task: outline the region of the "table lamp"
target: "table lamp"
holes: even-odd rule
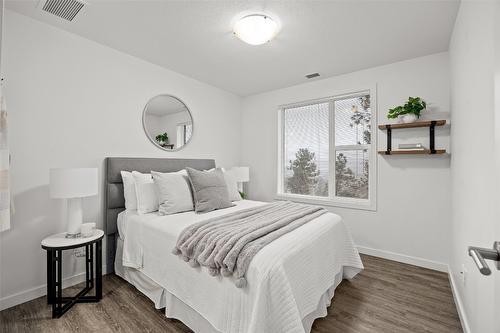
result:
[[[232,167],[232,168],[228,170],[234,177],[238,183],[238,190],[243,193],[243,183],[249,181],[249,167]]]
[[[98,191],[98,168],[59,168],[55,169],[50,169],[49,177],[50,181],[50,198],[67,199],[67,229],[66,238],[76,238],[80,237],[80,229],[83,217],[82,210],[82,198],[85,197],[97,195]]]

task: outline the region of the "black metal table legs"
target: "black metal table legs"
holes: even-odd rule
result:
[[[95,241],[96,252],[95,261],[95,286],[94,284],[94,244],[89,244],[85,245],[86,261],[85,259],[86,271],[85,288],[74,296],[70,297],[62,297],[62,250],[53,249],[47,249],[47,303],[52,305],[52,318],[59,318],[76,303],[99,302],[102,298],[102,240]],[[95,287],[95,296],[85,295],[94,288]]]

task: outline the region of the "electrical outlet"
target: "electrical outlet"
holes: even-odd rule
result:
[[[467,274],[468,272],[466,267],[465,264],[462,264],[461,276],[462,284],[464,285],[466,284]]]

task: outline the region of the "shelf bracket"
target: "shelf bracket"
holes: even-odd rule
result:
[[[429,126],[430,140],[430,153],[432,154],[436,154],[435,145],[435,131],[436,121],[431,121],[430,128]]]
[[[386,125],[387,135],[387,148],[385,153],[386,155],[390,155],[391,154],[392,146],[392,129],[390,124]]]

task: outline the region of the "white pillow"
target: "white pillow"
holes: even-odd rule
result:
[[[181,170],[181,171],[169,173],[162,173],[153,171],[151,172],[157,191],[159,199],[159,215],[168,215],[182,212],[191,211],[194,209],[192,194],[188,176],[186,170]]]
[[[234,176],[229,169],[227,172],[224,168],[219,168],[223,173],[226,184],[227,190],[228,188],[228,196],[230,201],[237,201],[242,200],[242,198],[239,192],[238,188],[238,184],[235,177]],[[213,168],[209,170],[206,171],[212,171],[215,169]]]
[[[121,171],[121,176],[122,176],[124,192],[125,206],[126,210],[136,210],[137,208],[137,199],[135,187],[135,181],[133,176],[131,172],[125,171]]]
[[[132,174],[134,178],[135,182],[135,187],[137,198],[137,210],[138,214],[144,214],[157,211],[159,206],[158,197],[154,183],[151,174],[144,174],[133,170]]]

